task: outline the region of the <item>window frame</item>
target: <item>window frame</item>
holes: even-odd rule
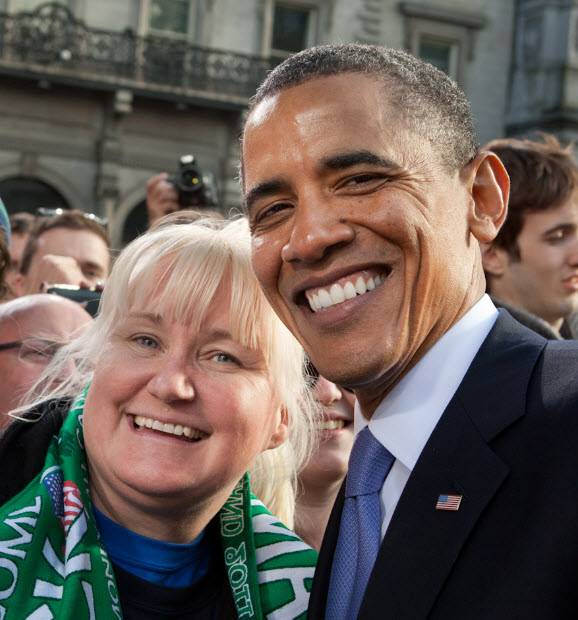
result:
[[[424,38],[447,43],[455,47],[455,58],[450,76],[464,88],[467,72],[467,66],[475,58],[475,45],[478,31],[486,25],[487,20],[484,14],[476,11],[449,8],[433,4],[426,4],[414,2],[399,2],[399,9],[405,18],[405,47],[414,55],[419,56],[420,40]]]
[[[458,74],[459,66],[459,62],[460,42],[455,40],[433,35],[423,32],[419,32],[416,52],[419,57],[423,58],[420,53],[422,43],[427,42],[434,44],[448,45],[449,50],[449,69],[448,74],[455,79]]]
[[[285,7],[298,9],[307,11],[309,15],[308,31],[306,34],[306,47],[310,47],[315,44],[319,25],[319,8],[318,4],[288,0],[267,0],[265,7],[264,24],[263,45],[262,54],[266,57],[278,58],[280,61],[292,55],[294,52],[273,48],[273,41],[274,17],[276,4]]]
[[[196,35],[197,21],[197,16],[198,0],[187,0],[189,7],[188,21],[186,33],[180,33],[175,31],[152,28],[150,24],[151,0],[141,0],[139,15],[139,23],[138,30],[141,35],[148,36],[163,37],[176,40],[193,41]]]

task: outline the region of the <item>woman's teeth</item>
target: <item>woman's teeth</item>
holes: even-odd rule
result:
[[[385,279],[385,275],[379,275],[366,279],[360,275],[354,282],[348,281],[342,286],[336,282],[328,288],[322,288],[318,289],[314,292],[307,292],[306,297],[313,312],[317,312],[326,308],[336,305],[372,290],[377,286]]]
[[[335,430],[343,428],[345,425],[345,420],[322,420],[316,424],[316,430]]]
[[[137,427],[142,428],[144,427],[171,435],[182,436],[194,441],[202,439],[205,435],[202,431],[186,426],[178,424],[164,423],[154,419],[138,415],[134,417],[134,423]]]

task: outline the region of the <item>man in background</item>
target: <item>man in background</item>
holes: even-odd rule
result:
[[[23,252],[19,275],[15,280],[13,288],[18,296],[42,292],[50,285],[59,284],[87,287],[92,287],[107,280],[111,265],[109,243],[105,228],[84,212],[77,210],[63,211],[57,215],[38,218],[31,231]]]
[[[91,316],[77,303],[55,295],[36,294],[17,298],[0,305],[0,430],[11,424],[12,419],[5,414],[19,405],[23,396],[41,375],[59,347],[85,331],[91,323]],[[56,382],[62,377],[55,377]]]
[[[567,318],[578,309],[578,169],[570,147],[563,149],[555,136],[545,135],[542,141],[507,139],[494,140],[484,147],[498,155],[506,167],[511,185],[507,219],[494,241],[482,245],[484,268],[487,280],[487,288],[497,306],[505,308],[523,323],[549,338],[573,337]]]

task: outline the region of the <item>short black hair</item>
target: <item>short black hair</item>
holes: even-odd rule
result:
[[[310,48],[291,56],[272,71],[258,89],[250,103],[249,111],[253,110],[261,101],[286,89],[320,77],[349,72],[373,76],[383,83],[385,97],[402,112],[409,126],[430,141],[434,149],[438,152],[446,170],[452,173],[469,163],[478,153],[479,145],[469,103],[464,93],[450,77],[433,66],[403,51],[373,45],[348,44],[344,45],[327,45]]]

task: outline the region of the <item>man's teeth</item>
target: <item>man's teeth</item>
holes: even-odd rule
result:
[[[144,427],[165,433],[180,436],[184,436],[189,439],[194,440],[199,440],[205,435],[202,431],[186,426],[178,424],[164,423],[154,419],[136,415],[138,416],[134,416],[134,424],[140,428]]]
[[[385,276],[377,275],[366,280],[360,275],[355,282],[347,281],[343,287],[337,283],[332,284],[329,289],[322,288],[313,293],[307,292],[306,297],[313,312],[317,312],[323,309],[336,305],[372,290],[384,280]]]
[[[345,425],[345,420],[322,420],[316,424],[316,430],[335,430],[343,428]]]

